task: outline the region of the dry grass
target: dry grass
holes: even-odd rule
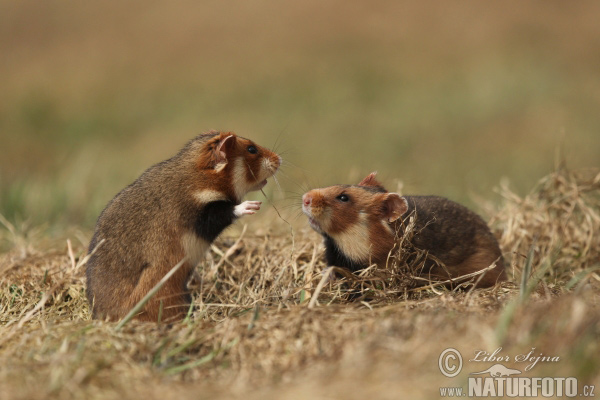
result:
[[[597,235],[600,228],[600,175],[595,169],[571,171],[561,166],[558,171],[542,179],[531,193],[522,199],[515,194],[504,184],[501,188],[501,193],[506,200],[506,206],[497,216],[496,224],[502,227],[500,242],[503,249],[512,255],[511,263],[517,275],[521,272],[519,259],[533,247],[534,258],[531,265],[548,269],[548,273],[552,278],[552,283],[565,284],[578,272],[587,270],[592,267],[599,267],[600,253],[600,241]]]
[[[523,354],[535,347],[546,355],[560,355],[561,363],[539,365],[532,376],[576,376],[580,381],[600,383],[600,361],[597,356],[600,331],[600,240],[600,171],[575,172],[561,169],[543,179],[528,196],[520,198],[503,186],[504,205],[496,211],[491,223],[498,232],[507,260],[511,260],[513,281],[490,289],[449,291],[438,286],[415,291],[401,261],[387,271],[369,270],[350,283],[347,278],[327,283],[316,293],[323,274],[322,246],[315,232],[296,228],[292,239],[288,225],[280,221],[269,228],[247,229],[217,242],[195,280],[194,312],[184,322],[171,325],[131,322],[117,332],[115,324],[90,320],[84,292],[84,244],[44,246],[7,229],[2,231],[3,238],[14,244],[12,250],[0,256],[0,394],[9,399],[76,398],[157,398],[184,396],[199,398],[359,398],[438,397],[440,386],[462,386],[464,380],[444,378],[437,368],[438,355],[446,347],[455,347],[465,354],[501,346],[506,354]]]

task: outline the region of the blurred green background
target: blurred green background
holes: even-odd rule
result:
[[[308,1],[286,2],[268,0],[253,2],[190,1],[172,2],[144,1],[63,2],[55,1],[0,1],[0,213],[12,221],[81,226],[89,230],[106,202],[150,165],[171,156],[192,136],[212,129],[231,130],[271,147],[278,138],[288,164],[279,178],[285,190],[301,192],[303,188],[355,181],[375,169],[392,190],[396,179],[403,180],[405,193],[436,193],[470,204],[477,195],[497,202],[492,189],[505,176],[521,194],[555,166],[556,148],[561,148],[570,167],[598,167],[600,147],[600,1],[527,1],[484,2],[406,1]]]

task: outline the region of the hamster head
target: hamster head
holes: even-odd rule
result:
[[[214,132],[209,134],[210,139],[203,142],[196,161],[197,167],[204,171],[209,171],[215,175],[214,179],[218,184],[215,189],[239,201],[249,192],[262,189],[267,184],[267,178],[273,176],[280,166],[282,161],[280,156],[266,148],[259,145],[248,139],[238,136],[232,132]]]
[[[394,246],[396,233],[394,224],[408,209],[407,200],[396,193],[389,193],[375,178],[375,172],[370,174],[357,185],[338,185],[312,190],[304,194],[302,200],[302,209],[308,218],[312,228],[323,235],[330,237],[344,254],[355,262],[365,263],[370,262],[377,263],[386,258],[388,253]]]

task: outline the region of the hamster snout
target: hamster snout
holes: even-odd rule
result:
[[[302,210],[310,219],[312,216],[312,206],[313,198],[311,194],[310,193],[305,193],[302,197]]]
[[[323,200],[323,196],[315,190],[305,193],[302,197],[302,210],[309,220],[309,223],[312,228],[318,232],[322,232],[323,229],[321,225],[323,221],[319,221],[323,218],[323,205],[321,200]]]
[[[305,206],[307,206],[311,205],[312,201],[312,196],[309,194],[311,193],[307,193],[302,196],[303,204]]]
[[[324,206],[323,201],[323,195],[317,190],[312,190],[302,195],[302,208],[305,214],[312,216],[318,216],[321,212]]]

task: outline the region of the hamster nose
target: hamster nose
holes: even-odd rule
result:
[[[306,206],[310,205],[312,201],[312,199],[310,195],[308,194],[304,194],[302,200],[303,198],[303,204]]]

